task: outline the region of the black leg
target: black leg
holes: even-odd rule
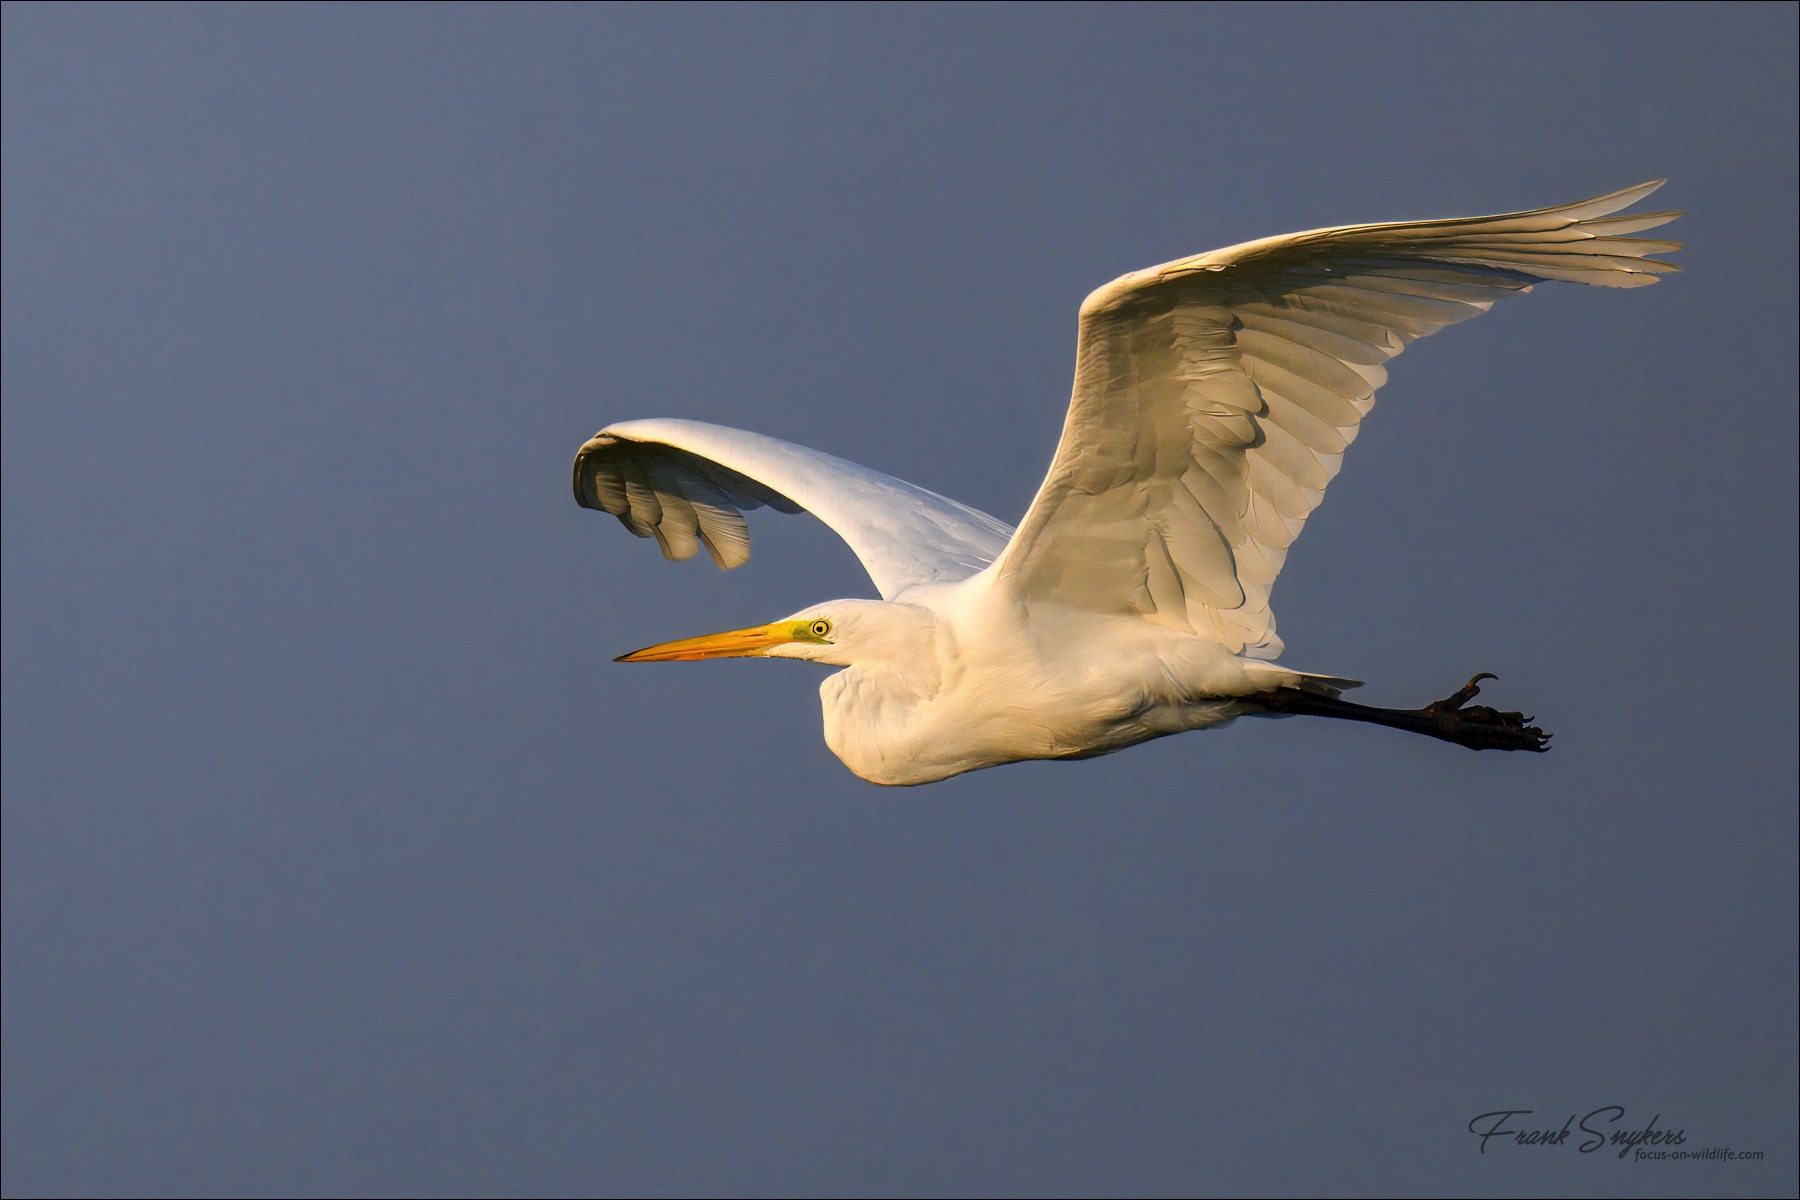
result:
[[[1534,719],[1519,712],[1502,712],[1483,706],[1465,707],[1479,692],[1480,680],[1497,678],[1490,673],[1478,674],[1453,695],[1416,710],[1384,709],[1284,687],[1251,698],[1269,711],[1361,721],[1421,734],[1476,749],[1548,751],[1551,736],[1529,723]]]

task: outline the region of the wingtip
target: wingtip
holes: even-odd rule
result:
[[[590,502],[583,485],[583,467],[585,458],[588,452],[588,445],[584,444],[577,453],[574,459],[572,470],[572,482],[574,498],[579,506],[585,508],[595,507]]]
[[[574,496],[578,506],[605,512],[604,506],[583,487],[583,468],[585,460],[590,453],[613,443],[617,439],[609,438],[603,430],[583,443],[574,457],[572,469],[572,479]]]
[[[1668,179],[1655,179],[1559,207],[1565,212],[1579,219],[1590,219],[1621,212],[1639,203],[1666,184]]]

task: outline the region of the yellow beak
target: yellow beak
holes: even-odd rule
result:
[[[790,623],[782,623],[712,634],[655,645],[616,657],[617,662],[689,661],[717,657],[762,655],[772,648],[794,641]]]

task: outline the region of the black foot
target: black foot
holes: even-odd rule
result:
[[[1553,736],[1530,724],[1534,718],[1518,712],[1503,712],[1484,706],[1464,707],[1480,692],[1479,681],[1498,677],[1486,672],[1477,675],[1454,694],[1418,710],[1418,714],[1432,720],[1436,727],[1435,736],[1475,750],[1490,749],[1546,752]]]

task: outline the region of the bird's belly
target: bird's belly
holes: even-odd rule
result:
[[[1097,757],[1156,737],[1227,722],[1239,714],[1239,706],[1227,699],[1191,699],[1120,684],[1116,675],[1092,682],[1079,679],[1037,679],[1001,689],[983,688],[978,696],[954,687],[932,697],[901,700],[858,687],[848,671],[832,678],[843,682],[835,697],[827,680],[824,730],[828,745],[852,771],[868,781],[886,785],[908,785],[932,782],[973,770],[1022,760]]]

